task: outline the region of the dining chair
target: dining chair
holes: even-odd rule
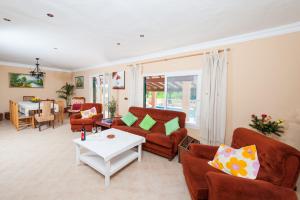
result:
[[[85,97],[73,97],[71,101],[71,107],[72,108],[68,109],[69,116],[71,116],[73,114],[79,113],[81,108],[81,105],[85,103]]]
[[[63,125],[64,117],[64,112],[65,104],[63,100],[56,100],[55,102],[58,106],[59,110],[58,108],[58,112],[55,112],[55,117],[57,120],[57,121],[62,123]]]
[[[30,101],[34,98],[36,97],[34,96],[23,96],[23,101]]]
[[[49,127],[52,122],[52,126],[54,129],[54,118],[55,120],[54,113],[54,100],[50,100],[48,99],[46,100],[40,100],[39,103],[38,112],[39,113],[35,114],[35,119],[38,123],[39,129],[39,131],[41,131],[41,127],[42,123],[48,122]]]
[[[33,116],[27,116],[19,112],[18,105],[16,102],[10,100],[10,119],[13,125],[16,127],[17,131],[28,127],[31,126],[34,128],[34,120]]]

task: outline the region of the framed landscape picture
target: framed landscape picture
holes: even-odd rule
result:
[[[12,88],[43,88],[44,86],[44,77],[37,78],[34,76],[29,75],[31,74],[12,73],[9,73],[9,86]]]
[[[118,72],[113,72],[112,75],[112,88],[115,89],[125,89],[125,71],[120,71]]]
[[[79,77],[75,77],[75,88],[78,89],[83,89],[84,87],[84,76],[77,76]]]

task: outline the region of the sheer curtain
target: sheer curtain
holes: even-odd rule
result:
[[[225,50],[221,54],[216,51],[209,53],[205,58],[205,65],[203,69],[201,89],[200,116],[200,124],[201,136],[205,139],[207,144],[214,145],[218,145],[224,142],[225,138],[226,120],[226,104],[227,82],[227,51]]]
[[[141,64],[137,64],[132,66],[131,66],[129,70],[130,79],[129,92],[129,107],[132,106],[137,106],[142,107],[143,105],[143,94],[144,86],[142,72],[143,67]]]
[[[108,102],[110,101],[110,97],[111,85],[112,73],[104,73],[103,80],[103,97],[102,95],[103,101],[102,99],[103,105],[102,104],[103,108],[104,117],[109,117],[108,106]]]

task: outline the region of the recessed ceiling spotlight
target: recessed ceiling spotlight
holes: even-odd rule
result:
[[[121,43],[117,43],[115,44],[119,46],[120,44]]]
[[[55,50],[59,49],[55,47],[56,48],[52,48]]]
[[[141,39],[143,36],[144,38],[144,34],[140,34]]]
[[[50,13],[47,13],[47,16],[52,18],[53,16],[54,18],[54,15]]]
[[[2,19],[8,22],[12,21],[11,20],[7,18],[4,18]]]

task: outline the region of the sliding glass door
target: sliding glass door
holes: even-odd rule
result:
[[[106,106],[109,101],[110,93],[110,89],[109,91],[110,86],[109,84],[110,82],[109,77],[111,76],[107,75],[100,75],[92,77],[91,78],[91,98],[93,103],[101,103],[103,108],[103,112],[105,117],[108,117],[108,111],[107,106]]]
[[[148,108],[165,109],[170,110],[181,111],[186,113],[186,122],[189,124],[196,125],[198,120],[199,114],[200,83],[201,80],[200,73],[196,74],[178,75],[168,75],[168,74],[156,76],[145,76],[145,83],[146,88],[144,100],[145,98],[145,106]]]

